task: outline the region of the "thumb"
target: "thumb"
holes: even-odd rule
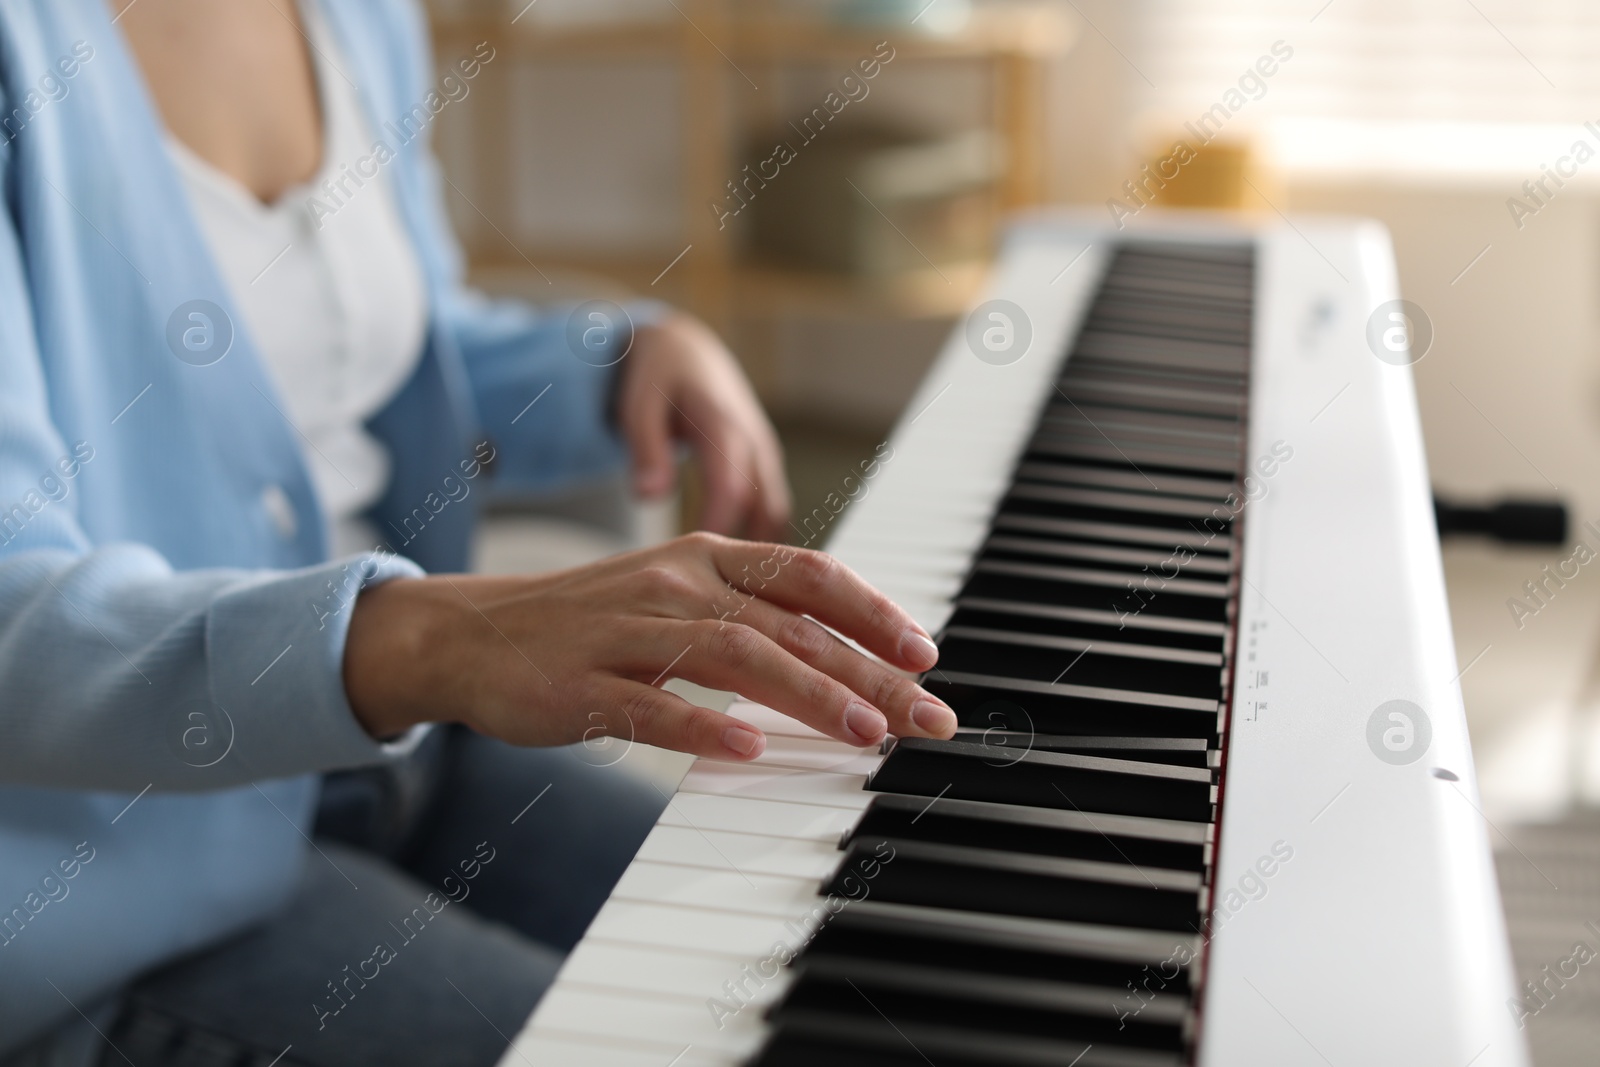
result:
[[[652,382],[635,394],[634,402],[628,406],[624,413],[622,430],[631,454],[635,492],[646,498],[660,497],[671,489],[676,473],[668,400]]]

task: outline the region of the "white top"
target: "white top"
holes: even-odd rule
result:
[[[375,533],[358,516],[384,492],[391,474],[387,450],[364,429],[364,422],[384,407],[410,377],[422,352],[427,317],[424,277],[383,170],[372,156],[375,141],[355,89],[314,4],[301,5],[312,48],[324,127],[323,159],[317,174],[269,205],[169,135],[168,144],[214,258],[277,389],[281,410],[297,431],[315,490],[331,523],[330,543],[337,555],[373,548]]]

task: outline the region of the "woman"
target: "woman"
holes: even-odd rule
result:
[[[419,13],[402,0],[111,0],[15,0],[0,6],[0,703],[0,1063],[493,1063],[653,822],[663,798],[564,746],[602,733],[734,761],[760,755],[760,733],[658,688],[670,676],[742,692],[857,745],[895,734],[949,736],[954,715],[901,675],[854,652],[804,616],[815,616],[905,672],[933,665],[929,635],[855,576],[816,554],[702,534],[570,572],[510,579],[456,576],[483,485],[534,491],[605,472],[629,458],[639,491],[669,490],[675,437],[693,445],[708,481],[707,527],[776,536],[788,505],[774,435],[727,353],[703,326],[655,306],[541,313],[466,293],[425,136],[438,94]]]

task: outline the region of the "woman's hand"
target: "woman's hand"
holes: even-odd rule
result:
[[[715,334],[695,319],[681,314],[637,331],[622,370],[617,403],[618,423],[632,454],[636,492],[651,499],[671,490],[676,476],[675,441],[686,441],[694,448],[705,486],[705,506],[697,524],[712,532],[766,538],[780,537],[789,518],[790,498],[778,439],[737,363]]]
[[[957,724],[953,711],[897,672],[857,652],[806,616],[812,616],[903,671],[926,671],[938,659],[934,644],[906,613],[844,566],[823,553],[701,533],[584,567],[533,577],[445,576],[394,580],[361,592],[353,611],[344,660],[346,692],[358,719],[373,737],[391,737],[420,721],[458,721],[489,735],[522,745],[566,745],[600,733],[723,760],[755,758],[765,746],[760,730],[657,688],[672,677],[747,696],[854,746],[873,746],[889,731],[901,736],[951,737]]]

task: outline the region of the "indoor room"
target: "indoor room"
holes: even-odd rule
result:
[[[0,1067],[444,1065],[613,1067],[1346,1064],[1579,1065],[1600,1040],[1600,677],[1600,9],[1571,0],[75,0],[0,4]]]

